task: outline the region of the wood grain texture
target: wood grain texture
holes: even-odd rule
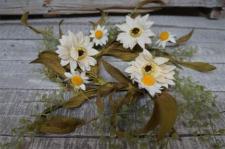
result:
[[[41,65],[29,64],[30,61],[37,57],[38,51],[41,47],[41,36],[36,35],[31,31],[20,25],[19,21],[1,21],[0,24],[0,142],[5,142],[12,137],[11,129],[17,126],[20,118],[25,117],[33,118],[32,116],[43,110],[45,102],[40,101],[42,95],[55,93],[59,91],[58,85],[48,80],[44,74],[40,74]],[[212,63],[217,67],[216,71],[208,73],[201,73],[186,69],[181,73],[186,76],[192,76],[193,79],[206,86],[208,90],[214,91],[217,96],[217,107],[219,111],[225,111],[224,95],[225,93],[225,81],[224,77],[225,73],[225,24],[225,20],[210,21],[204,18],[198,17],[157,16],[150,16],[155,22],[153,29],[156,33],[160,30],[168,30],[179,36],[189,32],[193,27],[195,30],[193,37],[187,44],[199,47],[198,53],[191,59],[205,61]],[[24,147],[26,149],[44,149],[48,148],[61,149],[83,148],[92,149],[98,148],[103,149],[109,148],[109,143],[103,145],[99,139],[99,133],[97,133],[92,125],[87,125],[70,134],[64,135],[37,135],[32,142],[27,141]],[[211,149],[208,143],[203,143],[191,135],[192,128],[187,128],[179,122],[177,122],[176,128],[179,133],[183,135],[180,141],[171,141],[168,148],[189,149],[195,148],[198,149]],[[97,20],[97,17],[80,17],[73,19],[66,19],[63,28],[64,31],[71,30],[75,32],[81,30],[88,34],[89,30],[89,25],[88,21],[92,20]],[[55,113],[80,117],[88,119],[97,115],[93,99],[82,106],[81,109],[72,111],[68,110],[60,110]],[[53,26],[54,31],[58,32],[57,24],[61,19],[42,19],[30,21],[34,26],[39,27]],[[119,60],[105,57],[106,60],[122,70],[127,66],[127,63],[123,63]],[[130,145],[122,141],[123,148],[130,148],[132,149],[141,148],[139,144]],[[224,118],[221,118],[218,122],[214,122],[217,129],[224,128]],[[124,17],[111,17],[110,23],[114,24],[121,22]],[[100,73],[109,80],[113,80],[104,70]],[[225,142],[224,136],[215,137],[222,142]],[[149,142],[148,148],[154,148]],[[225,116],[223,113],[221,117]],[[13,3],[16,1],[10,1]],[[107,132],[104,134],[107,136]]]
[[[98,13],[98,12],[97,8],[102,9],[108,12],[118,13],[125,12],[130,12],[135,6],[139,0],[122,0],[124,1],[117,0],[111,1],[113,0],[75,0],[77,1],[69,0],[63,0],[65,1],[57,0],[53,0],[46,4],[44,0],[16,0],[18,1],[12,0],[1,0],[0,3],[1,3],[0,10],[0,14],[6,15],[10,15],[21,14],[25,11],[30,11],[31,14],[48,14],[46,13],[55,14],[83,14]],[[163,7],[221,7],[225,4],[223,0],[171,0],[166,0],[164,1],[168,3]],[[151,8],[157,7],[160,5],[146,5],[145,7],[140,10],[144,12],[149,12]]]

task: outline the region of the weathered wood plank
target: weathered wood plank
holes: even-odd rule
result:
[[[40,0],[36,0],[18,1],[10,0],[4,1],[6,0],[1,0],[0,13],[0,14],[7,15],[11,15],[20,14],[24,12],[24,10],[29,10],[31,14],[47,14],[48,12],[60,14],[82,14],[86,13],[87,14],[94,13],[98,13],[97,8],[105,10],[105,11],[115,13],[128,12],[132,11],[136,4],[137,4],[138,0],[125,0],[121,1],[117,0],[113,1],[109,0],[84,0],[86,1],[79,0],[75,1],[69,0],[62,1],[58,0],[51,1],[48,3],[43,2],[45,1]],[[165,2],[168,2],[166,6],[163,7],[221,7],[224,5],[223,0],[217,0],[213,1],[209,0],[165,0]],[[140,10],[144,12],[149,12],[151,7],[152,8],[160,6],[158,5],[146,5],[145,7]]]
[[[171,23],[168,23],[168,25],[162,25],[164,24],[160,21],[158,25],[156,21],[155,27],[154,25],[152,29],[156,34],[160,31],[167,30],[171,32],[179,37],[188,32],[192,29],[196,29],[195,30],[193,37],[190,41],[199,42],[210,42],[221,43],[223,42],[225,38],[224,23],[225,19],[218,22],[211,21],[214,23],[211,23],[210,27],[208,29],[206,26],[202,25],[204,23],[199,23],[199,25],[191,24],[191,20],[190,18],[189,25],[183,27],[181,26],[185,24],[183,23],[179,23],[183,21],[182,20],[181,18],[179,22],[172,19]],[[0,29],[1,34],[0,35],[0,39],[8,40],[11,39],[30,39],[28,40],[35,39],[41,39],[41,36],[34,33],[30,30],[21,25],[17,22],[18,23],[2,23]],[[69,30],[73,31],[74,32],[83,31],[87,34],[88,34],[91,26],[90,25],[87,19],[85,22],[81,23],[71,23],[69,22],[64,24],[62,28],[65,33]],[[47,27],[52,26],[55,33],[58,34],[58,26],[56,22],[51,22],[47,21],[44,23],[42,23],[46,20],[42,20],[42,22],[36,22],[32,23],[34,27],[38,27],[43,28]],[[117,18],[118,20],[116,21],[122,22],[122,18]],[[198,22],[196,17],[196,20],[192,22]],[[162,18],[163,21],[166,18]],[[218,23],[220,25],[214,25]],[[172,25],[172,21],[174,22]],[[207,25],[207,21],[205,21],[206,23]]]
[[[42,68],[40,64],[29,64],[29,61],[0,61],[0,88],[5,89],[3,88],[22,89],[59,89],[59,86],[55,83],[51,81],[49,81],[47,77],[45,75],[40,73],[40,68]],[[224,85],[225,77],[220,77],[225,74],[224,64],[215,64],[216,68],[218,69],[214,71],[209,73],[201,73],[193,71],[194,70],[184,69],[181,73],[182,75],[187,76],[191,76],[195,81],[199,81],[199,83],[204,85],[205,86],[210,90],[215,91],[225,91],[225,83]],[[122,70],[124,70],[128,65],[128,63],[122,63],[118,61],[115,61],[110,63]],[[102,67],[102,70],[101,75],[105,77],[108,81],[113,81],[109,74],[108,75]]]
[[[162,15],[150,15],[150,20],[154,21],[154,25],[159,26],[169,26],[183,28],[190,28],[195,27],[193,28],[210,29],[214,29],[221,30],[225,28],[224,19],[216,20],[210,20],[206,18],[197,16],[174,16],[170,15],[166,16]],[[89,20],[90,21],[95,21],[100,18],[98,17],[100,16],[82,17],[76,16],[78,17],[64,19],[64,23],[62,24],[66,24],[81,25],[79,24],[88,25]],[[45,18],[47,19],[30,19],[29,21],[30,23],[38,26],[42,24],[45,25],[53,26],[59,23],[62,18],[55,18],[49,19]],[[120,23],[125,20],[125,16],[109,16],[108,21],[108,23],[113,24]],[[0,22],[0,25],[9,25],[7,26],[13,25],[17,25],[21,26],[21,25],[20,21],[16,20],[6,20]]]
[[[12,61],[10,60],[17,61],[21,60],[24,61],[31,61],[37,58],[38,52],[42,47],[42,40],[0,40],[0,61]],[[225,59],[224,58],[225,53],[224,46],[225,48],[225,43],[206,43],[202,42],[198,43],[193,42],[189,42],[184,46],[190,46],[195,47],[199,50],[194,55],[191,60],[206,61],[210,63],[225,63]],[[117,61],[117,59],[115,59],[108,57],[109,62],[110,61]]]
[[[44,108],[45,101],[41,102],[41,97],[44,95],[58,92],[59,91],[32,90],[26,91],[28,90],[14,90],[11,89],[7,90],[0,90],[1,97],[0,100],[2,101],[0,105],[0,135],[11,135],[11,129],[18,127],[19,121],[23,117],[27,118],[31,118],[41,112]],[[96,116],[97,112],[95,105],[95,98],[85,103],[81,108],[72,110],[59,110],[55,113],[57,114],[71,116],[82,118],[86,120],[90,120],[92,118]],[[74,132],[69,134],[63,135],[54,135],[55,137],[58,136],[76,137],[77,136],[98,136],[100,135],[91,124],[90,124],[78,129]],[[225,92],[213,92],[217,97],[216,102],[219,111],[225,111],[225,103],[224,98]],[[178,121],[175,127],[178,133],[182,135],[187,135],[193,133],[192,128],[188,128],[188,127],[183,125],[182,121]],[[225,122],[223,117],[225,116],[223,113],[220,120],[215,123],[218,129],[223,129]],[[148,100],[147,98],[143,98],[142,101]],[[106,131],[103,135],[107,135]]]

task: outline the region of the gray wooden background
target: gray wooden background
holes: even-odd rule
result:
[[[36,58],[38,53],[38,49],[41,48],[41,37],[21,25],[19,20],[4,21],[0,19],[0,143],[8,142],[12,137],[11,129],[17,127],[20,118],[27,117],[42,111],[44,103],[40,101],[41,95],[54,93],[59,91],[59,87],[54,83],[48,80],[45,75],[40,73],[41,65],[28,63]],[[199,49],[192,60],[206,61],[215,65],[218,69],[206,74],[193,71],[185,68],[182,75],[190,76],[201,84],[207,86],[207,89],[212,91],[218,96],[217,101],[217,106],[220,111],[225,111],[225,19],[213,20],[209,20],[205,17],[175,16],[150,16],[155,23],[153,29],[156,33],[160,30],[168,30],[179,37],[194,28],[194,33],[192,39],[187,43]],[[97,8],[102,8],[112,12],[125,12],[130,10],[135,4],[136,0],[103,0],[67,0],[63,1],[59,0],[53,0],[49,3],[41,0],[0,0],[0,15],[9,15],[20,14],[27,10],[34,14],[45,14],[51,12],[56,12],[61,14],[74,13],[95,13]],[[87,125],[70,134],[64,135],[38,135],[32,141],[25,144],[25,149],[82,149],[95,149],[100,148],[104,149],[109,146],[103,145],[99,140],[99,134],[95,131],[91,125]],[[209,144],[199,142],[196,136],[191,135],[191,130],[186,128],[180,124],[176,124],[177,133],[185,135],[178,141],[171,142],[169,148],[188,149],[212,148]],[[91,16],[87,17],[80,17],[64,19],[63,31],[70,30],[74,32],[80,31],[89,32],[89,21],[94,21],[99,18]],[[168,2],[168,8],[173,6],[180,7],[186,6],[189,7],[222,7],[224,0],[172,0]],[[81,109],[73,111],[58,111],[66,115],[74,115],[79,117],[92,118],[96,113],[93,101],[86,103]],[[40,27],[53,26],[54,31],[58,33],[58,25],[60,19],[36,19],[30,21],[33,26]],[[116,59],[108,59],[109,62],[122,70],[128,65]],[[214,122],[218,128],[224,128],[225,124],[224,117],[223,113],[220,122]],[[115,16],[110,18],[111,23],[119,23],[125,18]],[[124,143],[122,148],[130,148],[135,149],[139,146],[130,146]],[[218,136],[216,138],[225,143],[225,136]],[[148,11],[148,8],[153,6],[147,6],[144,10]]]
[[[29,11],[32,14],[48,14],[46,13],[55,14],[69,14],[74,13],[78,14],[89,13],[94,13],[98,12],[95,8],[99,8],[109,12],[119,13],[123,12],[127,12],[131,10],[140,0],[0,0],[0,14],[9,15],[14,15],[21,14],[25,11]],[[163,0],[168,4],[164,7],[208,7],[206,8],[221,7],[225,4],[224,0]],[[141,10],[144,11],[149,11],[149,8],[153,7],[157,7],[157,5],[152,5],[150,4],[145,6],[146,7]]]

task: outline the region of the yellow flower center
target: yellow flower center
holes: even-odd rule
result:
[[[82,47],[81,47],[77,49],[78,53],[78,59],[80,60],[86,57],[87,53],[86,54],[86,49]]]
[[[134,28],[130,30],[130,35],[134,37],[139,37],[141,35],[142,31],[140,28],[136,27],[134,27]]]
[[[142,80],[143,84],[147,86],[151,86],[155,84],[156,82],[156,81],[152,75],[149,75],[147,74],[143,76]]]
[[[168,40],[169,37],[169,33],[167,32],[161,32],[160,35],[160,39],[161,41],[165,41]]]
[[[101,39],[103,36],[103,32],[101,30],[97,30],[95,33],[95,37],[98,39]]]
[[[76,86],[81,86],[79,85],[83,84],[83,80],[80,76],[76,75],[72,77],[71,80],[72,84]]]

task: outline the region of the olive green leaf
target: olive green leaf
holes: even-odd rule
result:
[[[58,57],[57,53],[56,53],[52,51],[44,51],[39,54],[38,58],[31,62],[32,63],[40,63],[44,65],[49,69],[51,70],[57,75],[64,79],[65,78],[66,78],[64,74],[65,73],[65,69],[60,65],[60,59]]]
[[[107,62],[103,60],[102,61],[103,65],[107,72],[114,78],[118,81],[122,83],[126,84],[130,83],[130,80],[118,69],[112,65]]]
[[[50,116],[46,118],[41,119],[41,120],[36,122],[37,130],[38,132],[43,133],[59,134],[63,134],[68,133],[75,131],[76,128],[81,126],[85,124],[85,121],[81,119],[68,117],[62,116],[56,115],[58,116]]]
[[[29,12],[26,12],[22,15],[21,20],[21,24],[29,28],[33,31],[38,34],[45,34],[47,33],[43,31],[35,28],[30,25],[28,21]]]
[[[91,98],[95,97],[97,94],[97,93],[96,89],[91,89],[84,91],[79,91],[79,92],[75,94],[77,95],[73,97],[63,104],[63,107],[66,108],[77,108],[79,107],[84,103]]]
[[[118,42],[115,42],[112,44],[107,48],[105,50],[103,53],[105,53],[102,55],[107,56],[112,56],[116,58],[118,58],[124,61],[133,61],[139,54],[139,52],[138,51],[134,51],[133,49],[133,51],[123,48],[123,46],[122,45],[117,43]]]
[[[192,31],[185,35],[181,37],[176,40],[176,44],[174,45],[180,45],[185,43],[191,38],[194,31],[193,29]]]
[[[216,67],[208,63],[202,62],[190,62],[178,61],[178,65],[179,64],[183,66],[187,67],[191,69],[193,69],[200,72],[207,72],[212,71],[216,69]]]
[[[168,93],[164,91],[161,95],[157,96],[154,101],[155,101],[155,108],[157,108],[158,114],[157,114],[159,118],[158,123],[159,121],[159,129],[157,135],[157,139],[160,140],[168,133],[172,130],[173,127],[177,117],[177,106],[176,101],[173,96],[172,96]]]

